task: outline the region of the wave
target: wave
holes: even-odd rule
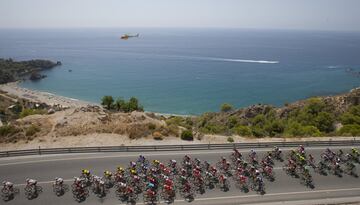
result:
[[[278,64],[279,62],[280,61],[275,61],[261,60],[243,59],[224,58],[210,57],[206,57],[188,56],[167,56],[170,57],[177,57],[190,59],[197,60],[215,61],[230,62],[248,63],[252,63],[269,64]]]
[[[268,64],[278,64],[279,62],[280,61],[275,61],[259,60],[254,60],[242,59],[238,59],[222,58],[202,58],[205,59],[215,61],[233,62],[249,63],[253,63]]]

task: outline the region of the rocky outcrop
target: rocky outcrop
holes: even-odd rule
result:
[[[54,62],[47,60],[39,60],[19,61],[15,61],[12,59],[1,59],[0,57],[0,84],[8,83],[9,82],[13,82],[24,78],[24,76],[30,75],[30,79],[33,80],[38,80],[43,78],[47,76],[45,76],[40,74],[40,72],[47,69],[51,69],[57,66],[61,66],[61,62],[60,61]]]
[[[29,79],[33,81],[37,81],[42,79],[48,76],[44,75],[43,75],[36,71],[35,71],[33,72],[32,72],[29,78]]]

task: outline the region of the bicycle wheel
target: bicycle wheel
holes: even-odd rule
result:
[[[64,192],[68,192],[69,190],[69,185],[65,184],[63,184],[62,187],[64,191]]]
[[[36,186],[36,190],[39,194],[40,193],[43,191],[43,188],[40,186]]]
[[[2,188],[1,193],[6,194],[10,193],[9,192],[9,190],[4,188]]]
[[[20,189],[16,187],[14,187],[13,190],[14,194],[19,194],[20,193]]]

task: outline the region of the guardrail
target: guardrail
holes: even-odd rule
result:
[[[356,146],[360,145],[360,140],[354,140],[343,140],[315,141],[293,142],[269,142],[247,143],[238,143],[216,144],[204,144],[182,145],[164,145],[142,146],[113,146],[91,147],[82,147],[60,148],[43,148],[23,150],[3,151],[0,152],[0,157],[24,156],[29,155],[56,154],[79,153],[85,153],[108,152],[138,152],[161,151],[170,151],[205,150],[209,150],[230,149],[237,148],[241,149],[252,148],[271,148],[275,146],[282,147],[295,147],[300,145],[309,146],[317,146],[321,147],[330,146]]]

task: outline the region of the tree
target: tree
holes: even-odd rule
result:
[[[221,111],[224,112],[228,112],[232,110],[233,110],[233,106],[231,104],[225,103],[221,105]]]
[[[133,112],[132,111],[138,110],[139,106],[138,103],[138,99],[134,97],[131,97],[128,104],[129,110],[129,112]]]
[[[333,125],[335,121],[335,119],[333,115],[327,112],[321,112],[315,117],[314,122],[314,126],[316,126],[320,131],[328,133],[334,130],[334,126]]]
[[[104,96],[102,99],[101,105],[105,106],[106,109],[110,110],[113,106],[114,100],[112,96]]]
[[[125,100],[121,99],[123,98],[118,98],[115,103],[115,105],[114,105],[116,110],[119,111],[124,111],[125,107],[126,107],[126,103]]]
[[[317,114],[324,110],[326,106],[323,100],[319,98],[311,98],[307,100],[307,106],[306,104],[305,109],[308,113],[316,115]]]

